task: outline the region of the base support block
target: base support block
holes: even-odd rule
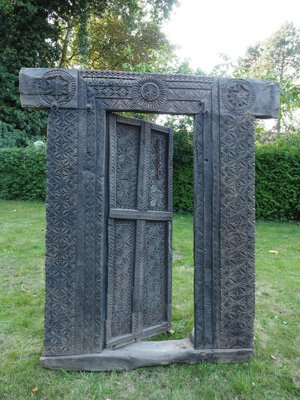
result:
[[[174,363],[181,363],[192,364],[202,362],[223,362],[225,363],[249,360],[253,354],[253,350],[249,348],[235,349],[194,349],[193,345],[189,339],[184,339],[180,340],[154,341],[137,342],[112,350],[107,349],[100,353],[62,356],[45,356],[40,359],[43,367],[54,369],[64,369],[74,371],[80,370],[89,371],[116,371],[129,370],[141,367],[157,366],[166,365]]]

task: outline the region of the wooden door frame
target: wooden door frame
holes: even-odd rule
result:
[[[105,226],[107,215],[106,155],[107,141],[105,116],[108,111],[132,111],[190,115],[195,118],[194,161],[194,311],[195,325],[194,348],[210,351],[225,349],[238,359],[240,353],[251,354],[253,346],[254,300],[255,281],[254,270],[254,118],[277,118],[279,103],[279,84],[266,81],[178,75],[140,74],[121,72],[49,69],[22,69],[20,73],[20,90],[22,107],[50,108],[48,129],[47,188],[47,223],[45,349],[45,357],[68,356],[101,353],[105,338],[104,332],[107,241]],[[59,150],[65,146],[65,153]]]

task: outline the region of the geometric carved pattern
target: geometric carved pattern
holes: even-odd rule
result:
[[[120,79],[119,80],[125,79],[132,80],[140,79],[141,75],[133,72],[115,71],[88,70],[79,70],[80,74],[85,80],[90,79],[97,83],[97,80]],[[192,75],[168,74],[148,74],[143,76],[146,77],[154,76],[157,79],[161,79],[172,82],[194,82],[198,83],[201,82],[208,87],[215,81],[215,78],[209,77],[205,77]]]
[[[204,338],[204,274],[204,258],[205,254],[204,247],[204,203],[203,198],[204,190],[204,178],[203,157],[204,153],[203,136],[203,120],[202,115],[198,115],[195,119],[194,155],[194,163],[197,167],[194,170],[194,238],[195,242],[194,247],[194,303],[195,325],[195,345],[198,347],[203,346]]]
[[[171,245],[171,214],[172,194],[170,190],[172,153],[170,147],[172,143],[170,130],[153,124],[114,115],[110,115],[109,121],[110,163],[109,181],[110,189],[108,275],[107,315],[106,326],[106,346],[115,348],[135,340],[140,337],[148,337],[156,333],[166,331],[170,326],[171,284],[171,255],[169,250]]]
[[[146,109],[157,109],[161,107],[166,102],[168,95],[168,89],[166,85],[161,79],[153,78],[142,78],[138,80],[133,87],[132,94],[134,99],[134,103],[139,107],[141,106]]]
[[[153,222],[146,222],[146,247],[147,251],[144,284],[144,304],[143,321],[145,327],[154,326],[158,325],[167,321],[167,293],[165,285],[167,281],[167,276],[166,231],[167,223]]]
[[[150,177],[149,206],[149,210],[167,210],[167,194],[168,184],[167,180],[168,176],[167,163],[167,140],[166,135],[159,132],[152,130],[151,140],[150,155],[150,172],[149,170]]]
[[[64,71],[60,70],[50,71],[44,74],[43,78],[39,80],[38,85],[38,92],[45,102],[51,105],[53,104],[57,106],[65,104],[69,102],[73,97],[75,93],[76,87],[75,81],[73,77],[68,73]]]
[[[124,124],[117,124],[117,144],[116,189],[116,208],[136,209],[137,205],[137,192],[138,170],[139,151],[140,143],[139,127],[135,126],[129,128],[129,126]]]
[[[59,110],[50,112],[48,131],[47,178],[48,183],[46,204],[47,208],[46,255],[46,286],[47,284],[45,319],[45,354],[70,354],[74,353],[75,281],[76,247],[77,183],[77,160],[78,138],[78,110]]]
[[[224,87],[222,92],[222,96],[223,102],[226,108],[230,111],[237,114],[244,113],[249,110],[250,110],[253,105],[255,101],[255,91],[251,84],[245,80],[239,79],[235,79],[229,81]]]
[[[83,329],[82,333],[83,347],[85,353],[92,353],[97,347],[92,339],[100,333],[95,333],[95,327],[94,327],[96,316],[99,312],[94,304],[95,286],[96,254],[95,248],[97,236],[95,232],[96,228],[96,216],[99,210],[96,211],[96,182],[97,148],[96,114],[94,110],[86,111],[86,135],[85,140],[86,150],[86,154],[84,162],[84,232],[84,248],[83,252],[84,256],[83,281]]]
[[[113,274],[113,299],[112,332],[112,336],[120,336],[131,333],[132,303],[132,292],[133,282],[134,260],[135,234],[135,223],[131,221],[115,221],[115,233],[114,237],[115,243],[115,256]]]
[[[238,116],[226,115],[221,122],[221,152],[220,156],[221,166],[221,263],[220,268],[221,290],[221,347],[226,348],[252,348],[254,315],[254,237],[255,233],[254,220],[254,179],[254,118],[248,115]]]
[[[132,72],[24,69],[20,73],[21,104],[25,107],[51,108],[48,130],[47,187],[46,278],[45,356],[94,353],[102,351],[105,345],[105,323],[108,343],[118,334],[134,340],[167,330],[170,323],[171,285],[171,255],[172,169],[172,136],[167,129],[143,122],[112,116],[107,131],[106,116],[108,111],[139,111],[195,115],[194,167],[195,197],[194,224],[194,247],[195,348],[219,349],[252,348],[254,313],[254,146],[253,141],[254,117],[277,117],[279,85],[269,82],[249,80],[161,74],[137,74]],[[124,306],[122,298],[127,302],[124,320],[120,321],[119,306]],[[123,129],[126,123],[131,129]],[[110,144],[108,153],[108,135]]]
[[[96,177],[95,186],[95,207],[94,211],[95,235],[95,265],[91,279],[94,285],[94,337],[93,353],[98,352],[102,350],[104,346],[105,331],[104,330],[105,313],[106,311],[104,305],[106,301],[107,279],[107,273],[106,269],[107,261],[107,213],[106,209],[107,205],[106,195],[107,187],[106,177],[108,160],[106,148],[107,144],[106,128],[105,124],[106,118],[106,113],[102,111],[93,112],[95,119],[97,116],[96,131],[96,162],[94,172]]]
[[[162,75],[158,78],[156,74],[148,74],[142,77],[138,74],[132,73],[123,73],[107,71],[80,71],[81,76],[87,84],[88,89],[98,101],[100,107],[105,109],[126,110],[134,109],[138,110],[153,111],[161,110],[171,113],[198,113],[202,107],[202,103],[215,81],[215,78],[185,76],[178,75],[175,81],[173,75]]]

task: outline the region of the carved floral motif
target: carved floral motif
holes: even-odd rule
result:
[[[39,80],[38,87],[38,91],[43,100],[49,104],[62,105],[68,103],[73,97],[75,93],[76,87],[75,81],[73,77],[68,73],[64,71],[58,70],[53,70],[55,71],[50,71],[44,74],[43,78]]]
[[[143,98],[147,101],[152,101],[156,100],[159,96],[160,94],[160,90],[157,84],[152,82],[145,82],[141,87],[141,94]]]
[[[163,105],[166,101],[168,97],[168,89],[166,83],[160,79],[151,77],[149,78],[142,78],[136,81],[133,87],[132,92],[133,100],[134,104],[138,107],[153,109],[157,109]]]
[[[255,93],[254,89],[250,83],[245,80],[239,79],[235,79],[228,82],[223,89],[222,94],[223,103],[228,110],[234,113],[244,113],[252,108],[255,101]]]

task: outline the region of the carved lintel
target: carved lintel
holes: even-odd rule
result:
[[[239,79],[219,78],[221,94],[220,112],[222,116],[231,113],[236,115],[249,114],[254,116],[257,118],[277,118],[279,109],[279,84],[271,81],[256,80],[250,79]]]
[[[21,68],[19,75],[19,84],[21,103],[22,107],[41,108],[49,108],[56,109],[61,108],[78,109],[78,71],[74,70],[60,69],[34,68]]]
[[[50,108],[82,108],[78,103],[78,79],[82,80],[88,89],[90,94],[97,100],[96,104],[97,108],[111,110],[132,110],[150,112],[162,112],[174,114],[196,114],[201,112],[203,102],[209,92],[219,81],[222,100],[220,106],[220,114],[233,113],[241,114],[246,112],[258,118],[277,118],[279,106],[279,85],[273,82],[248,79],[235,79],[191,76],[187,75],[145,74],[109,71],[89,71],[36,68],[23,68],[20,72],[20,85],[21,103],[23,107]]]

